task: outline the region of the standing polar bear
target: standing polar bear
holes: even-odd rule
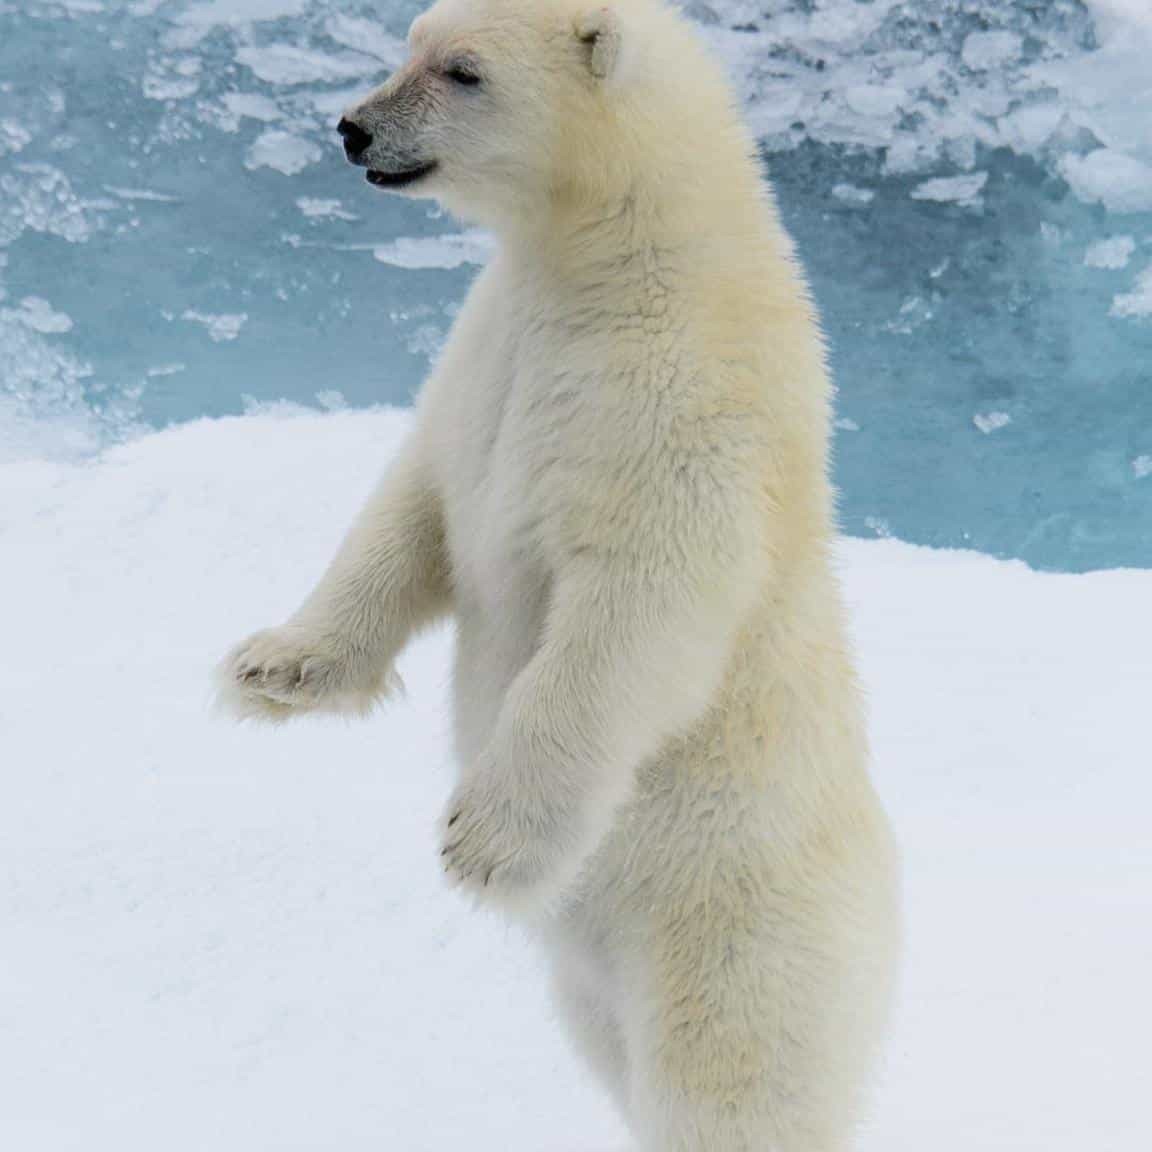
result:
[[[389,689],[394,658],[416,630],[451,612],[456,619],[455,741],[462,774],[442,824],[444,867],[454,882],[526,923],[550,961],[559,1006],[577,1045],[615,1098],[644,1152],[838,1152],[849,1145],[886,1012],[897,939],[894,852],[868,776],[861,709],[829,553],[833,519],[826,461],[829,389],[815,314],[724,79],[682,20],[655,0],[444,0],[412,25],[410,61],[340,122],[347,152],[376,186],[439,199],[450,211],[488,226],[499,239],[419,400],[412,435],[317,587],[290,621],[240,644],[221,668],[223,698],[240,715],[278,719],[306,711],[364,712]]]

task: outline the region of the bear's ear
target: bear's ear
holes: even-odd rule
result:
[[[601,80],[607,79],[618,73],[621,51],[621,32],[618,17],[610,7],[597,7],[576,20],[575,33],[585,53],[587,65],[592,75]]]

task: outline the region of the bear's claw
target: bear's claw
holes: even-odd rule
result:
[[[350,661],[328,651],[326,645],[290,626],[256,633],[234,649],[221,664],[217,673],[218,704],[237,717],[279,721],[299,712],[322,711],[361,713],[367,712],[386,686],[386,676],[357,676],[350,667]]]

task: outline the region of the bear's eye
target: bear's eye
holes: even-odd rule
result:
[[[481,83],[481,78],[470,66],[463,63],[456,63],[444,68],[444,75],[456,84],[467,87],[475,87]]]

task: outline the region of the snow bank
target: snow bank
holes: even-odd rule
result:
[[[449,636],[437,633],[414,647],[402,663],[410,698],[366,723],[307,722],[276,731],[237,728],[209,713],[209,668],[229,643],[288,612],[316,577],[403,431],[406,417],[391,411],[305,415],[290,411],[186,426],[134,440],[82,465],[33,460],[0,466],[2,794],[0,798],[0,923],[4,923],[0,1145],[43,1152],[113,1148],[118,1152],[285,1152],[288,1148],[604,1152],[627,1146],[617,1123],[570,1058],[552,1023],[541,976],[519,936],[441,887],[432,828],[449,783],[446,701]],[[892,542],[845,543],[842,557],[872,706],[877,775],[906,849],[910,934],[906,980],[887,1079],[864,1152],[1084,1152],[1140,1148],[1147,1142],[1147,975],[1152,959],[1147,710],[1152,662],[1151,572],[1055,577],[968,554],[928,552]]]

